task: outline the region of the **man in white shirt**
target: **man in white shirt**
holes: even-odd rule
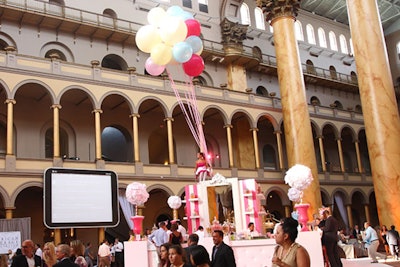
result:
[[[248,237],[249,236],[252,237],[256,237],[260,236],[259,232],[255,229],[255,226],[253,222],[251,222],[248,224],[248,228],[246,233]]]
[[[196,232],[195,230],[195,234],[197,234],[199,238],[199,240],[200,241],[198,241],[201,245],[203,241],[205,235],[203,226],[199,226],[197,230]]]
[[[111,254],[108,240],[104,239],[103,243],[100,245],[98,250],[99,262],[98,266],[101,267],[110,267],[111,260],[110,259]]]
[[[115,254],[115,261],[116,267],[124,267],[124,262],[123,249],[123,245],[119,240],[119,238],[115,238],[114,244],[113,247]]]

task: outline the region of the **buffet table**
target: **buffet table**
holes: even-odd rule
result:
[[[229,240],[228,235],[224,239],[225,243],[231,246],[234,251],[237,267],[268,267],[272,266],[271,261],[274,249],[276,244],[274,239],[233,240]],[[154,250],[151,248],[148,249],[148,245],[147,241],[131,241],[127,242],[124,242],[125,266],[150,267],[155,267],[157,266],[154,259]],[[314,231],[308,232],[300,232],[296,241],[306,248],[310,256],[311,262],[311,267],[319,267],[324,266],[323,259],[320,236],[318,232]],[[213,244],[211,237],[205,237],[200,244],[206,247],[210,255],[212,250]]]

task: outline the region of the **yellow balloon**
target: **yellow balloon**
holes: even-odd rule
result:
[[[140,50],[146,53],[150,53],[153,47],[158,44],[162,42],[159,32],[156,26],[152,25],[146,25],[142,27],[141,27],[136,34],[135,40],[137,45]]]
[[[155,7],[150,10],[147,16],[147,21],[148,19],[149,24],[159,27],[163,19],[167,14],[165,10],[161,7]]]
[[[172,46],[177,43],[185,40],[187,33],[187,27],[184,21],[181,19],[177,17],[170,16],[166,16],[162,21],[160,25],[160,36],[163,41],[167,44],[168,44]]]
[[[172,47],[164,43],[158,43],[160,44],[155,45],[151,51],[150,56],[153,62],[158,65],[167,65],[170,61],[172,58]]]

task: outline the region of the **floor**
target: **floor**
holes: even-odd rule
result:
[[[389,266],[396,267],[400,267],[400,262],[399,260],[395,261],[394,259],[389,258],[385,261],[386,260],[379,260],[379,263],[371,263],[371,258],[369,258],[363,257],[365,258],[349,259],[342,259],[343,265],[343,267],[391,267]]]

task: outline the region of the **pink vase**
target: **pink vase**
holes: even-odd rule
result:
[[[310,204],[297,204],[294,206],[298,213],[298,220],[301,224],[302,228],[301,227],[301,231],[309,231],[308,226],[307,228],[308,216],[308,209],[310,206]]]
[[[131,219],[133,223],[133,227],[132,231],[133,231],[135,235],[140,235],[142,231],[142,222],[144,218],[144,216],[131,216]]]

